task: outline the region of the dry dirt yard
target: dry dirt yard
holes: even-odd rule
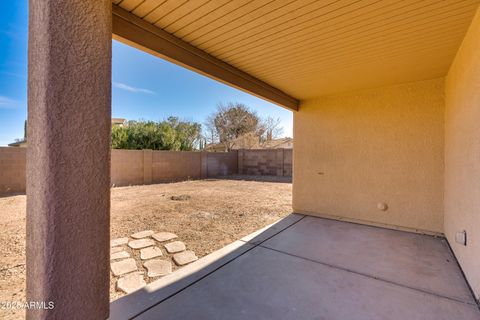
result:
[[[242,176],[234,179],[212,179],[143,186],[119,187],[111,189],[111,239],[127,237],[136,232],[144,230],[162,231],[175,233],[182,242],[200,258],[238,239],[291,213],[291,182],[273,182],[272,178],[261,181],[242,180]],[[0,197],[0,301],[25,301],[25,219],[26,199],[25,195]],[[0,319],[23,318],[24,310],[10,311],[0,310]],[[111,288],[111,298],[115,299],[123,294],[115,290],[115,282],[112,277]],[[178,201],[170,198],[185,195],[189,199]]]

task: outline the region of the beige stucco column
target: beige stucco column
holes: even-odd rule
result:
[[[27,310],[27,319],[103,319],[108,316],[109,300],[109,211],[111,88],[111,0],[29,0],[28,103],[27,204],[27,301],[54,301],[54,310],[44,310]]]

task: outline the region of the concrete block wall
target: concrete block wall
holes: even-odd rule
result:
[[[179,181],[191,179],[202,179],[210,177],[224,176],[234,174],[238,172],[237,160],[238,160],[237,151],[227,153],[221,152],[217,153],[197,152],[173,151],[151,151],[153,156],[151,161],[152,173],[152,183]]]
[[[233,151],[231,152],[202,153],[205,155],[207,171],[206,177],[224,176],[238,173],[238,151]]]
[[[218,153],[171,151],[135,150],[124,150],[112,149],[112,166],[111,177],[112,185],[119,186],[136,185],[180,181],[191,179],[200,179],[237,173],[237,156],[236,152],[230,153]]]
[[[248,175],[257,175],[280,176],[292,176],[292,149],[277,149],[259,150],[250,149],[246,150],[238,150],[238,173]]]
[[[0,193],[6,193],[25,192],[26,184],[26,148],[20,148],[0,147]]]
[[[156,183],[180,181],[191,179],[199,179],[236,174],[257,175],[292,176],[292,150],[285,149],[269,150],[244,150],[228,152],[214,152],[157,151],[147,150],[126,150],[112,149],[111,154],[111,186],[119,186],[138,185]],[[0,147],[0,193],[25,192],[26,184],[26,148]]]
[[[118,186],[145,184],[144,173],[144,168],[149,167],[144,165],[144,154],[148,154],[148,150],[123,150],[113,149],[111,152],[111,185]]]
[[[179,181],[191,179],[200,179],[202,176],[202,152],[168,151],[153,151],[152,166],[152,182],[155,183]]]
[[[291,149],[284,149],[283,157],[284,155],[283,162],[283,176],[292,176],[293,160],[293,150]]]

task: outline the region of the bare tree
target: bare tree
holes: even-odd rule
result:
[[[204,125],[205,130],[203,135],[207,143],[207,144],[211,144],[218,143],[219,139],[215,125],[214,114],[213,114],[209,116],[208,116],[206,121]]]
[[[219,104],[215,113],[214,113],[208,117],[206,126],[208,134],[211,138],[211,139],[224,145],[225,147],[225,151],[229,151],[233,149],[237,139],[246,134],[254,132],[255,134],[261,128],[260,124],[261,120],[257,114],[242,103],[229,103],[227,104]]]
[[[216,111],[207,118],[205,136],[209,143],[220,143],[224,145],[225,151],[229,151],[236,147],[251,148],[259,146],[261,142],[274,138],[281,134],[283,130],[280,126],[280,119],[276,119],[269,117],[265,119],[261,119],[256,112],[251,110],[242,103],[230,103],[226,104],[219,104]]]
[[[263,133],[261,137],[262,142],[267,141],[269,141],[277,138],[283,134],[283,127],[280,126],[281,122],[280,118],[274,118],[269,116],[263,120],[262,121],[261,125]]]

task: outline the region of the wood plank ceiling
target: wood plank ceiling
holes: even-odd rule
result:
[[[445,75],[466,32],[480,0],[230,0],[113,0],[113,3],[149,23],[162,29],[180,39],[298,99],[303,99],[350,90],[373,87],[433,78]]]

